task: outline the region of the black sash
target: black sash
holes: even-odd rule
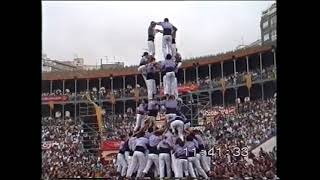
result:
[[[168,148],[164,148],[160,147],[159,149],[159,153],[170,153],[170,149]]]
[[[141,146],[136,146],[135,151],[139,151],[140,152],[145,153],[145,148]]]
[[[149,110],[148,116],[156,117],[158,113],[158,110]]]
[[[122,148],[119,152],[121,154],[125,154],[125,152]]]
[[[176,108],[166,108],[166,114],[176,114]]]
[[[159,151],[158,151],[156,146],[149,146],[149,154],[159,154]]]
[[[178,159],[187,159],[187,158],[186,154],[180,155],[175,154],[175,157]]]
[[[149,35],[148,37],[148,41],[153,41],[154,43],[154,36],[153,35]]]
[[[133,156],[133,151],[131,149],[129,152],[129,156]]]
[[[146,78],[147,80],[151,79],[155,79],[156,76],[155,73],[147,73]]]
[[[172,32],[170,28],[164,28],[163,31],[163,35],[172,35]]]
[[[199,144],[199,149],[200,151],[205,149],[204,145],[202,143],[200,146]]]
[[[165,73],[172,72],[176,71],[175,70],[175,67],[166,67],[165,69]]]
[[[188,151],[187,153],[187,157],[194,157],[194,151]]]

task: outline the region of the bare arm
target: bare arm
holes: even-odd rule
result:
[[[173,31],[177,31],[178,30],[174,25],[173,27]]]

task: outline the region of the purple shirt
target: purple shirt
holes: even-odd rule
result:
[[[122,141],[121,140],[119,149],[122,149],[125,143],[126,142]]]
[[[171,145],[170,139],[169,141],[167,137],[166,139],[163,139],[159,142],[158,147],[161,148],[171,148],[172,147],[172,143]]]
[[[186,157],[187,153],[186,152],[186,146],[185,145],[182,147],[178,145],[175,145],[174,148],[174,152],[177,158],[178,157]]]
[[[148,110],[159,110],[159,108],[158,101],[154,100],[150,100],[148,103]]]
[[[147,149],[147,145],[149,141],[148,139],[144,137],[139,137],[141,138],[137,138],[136,143],[136,147],[139,146],[141,146],[145,148],[146,149]]]
[[[129,149],[133,151],[135,149],[136,143],[136,137],[130,137],[128,142],[129,148]]]
[[[186,141],[185,145],[187,149],[187,151],[193,153],[193,151],[196,151],[194,150],[198,147],[197,146],[195,142],[196,141]]]
[[[205,141],[203,139],[200,135],[196,134],[195,137],[199,145],[205,145]]]
[[[153,134],[151,134],[151,136],[149,138],[149,145],[152,147],[157,146],[162,139],[161,136],[157,136]]]
[[[145,114],[146,110],[145,111],[146,106],[142,104],[140,104],[137,108],[137,114],[143,114],[141,115]]]

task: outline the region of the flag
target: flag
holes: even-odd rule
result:
[[[102,108],[99,106],[95,105],[95,109],[97,118],[98,125],[99,127],[99,131],[102,132],[104,131],[104,125],[102,115]]]
[[[224,93],[226,89],[225,79],[223,77],[222,79],[221,77],[220,82],[222,89],[223,94]]]
[[[110,98],[110,100],[111,104],[115,104],[116,101],[115,96],[112,92]]]
[[[252,86],[252,78],[251,73],[247,73],[244,78],[245,78],[246,82],[246,85],[249,90]]]
[[[87,94],[86,96],[88,101],[93,104],[95,109],[97,120],[98,125],[100,133],[104,132],[104,124],[102,116],[102,108],[96,104],[96,103],[92,101],[89,95]]]
[[[135,88],[134,91],[135,100],[138,101],[140,95],[139,90],[139,88]]]

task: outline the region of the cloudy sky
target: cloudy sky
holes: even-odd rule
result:
[[[104,1],[91,2],[87,1],[71,2],[59,1],[61,2],[42,1],[42,31],[43,51],[50,59],[65,60],[71,60],[76,56],[85,58],[85,64],[97,65],[102,57],[106,61],[106,56],[108,56],[109,62],[118,61],[123,61],[127,65],[137,64],[141,58],[141,54],[147,49],[147,31],[150,21],[161,21],[166,17],[178,28],[177,35],[177,47],[183,58],[207,55],[232,50],[241,43],[248,44],[255,41],[260,38],[260,19],[262,12],[276,1],[201,1],[197,2],[183,1],[172,2],[166,1],[156,1],[116,2]],[[156,49],[156,58],[161,61],[162,53],[161,47],[162,39],[161,34],[157,34],[155,39]]]

